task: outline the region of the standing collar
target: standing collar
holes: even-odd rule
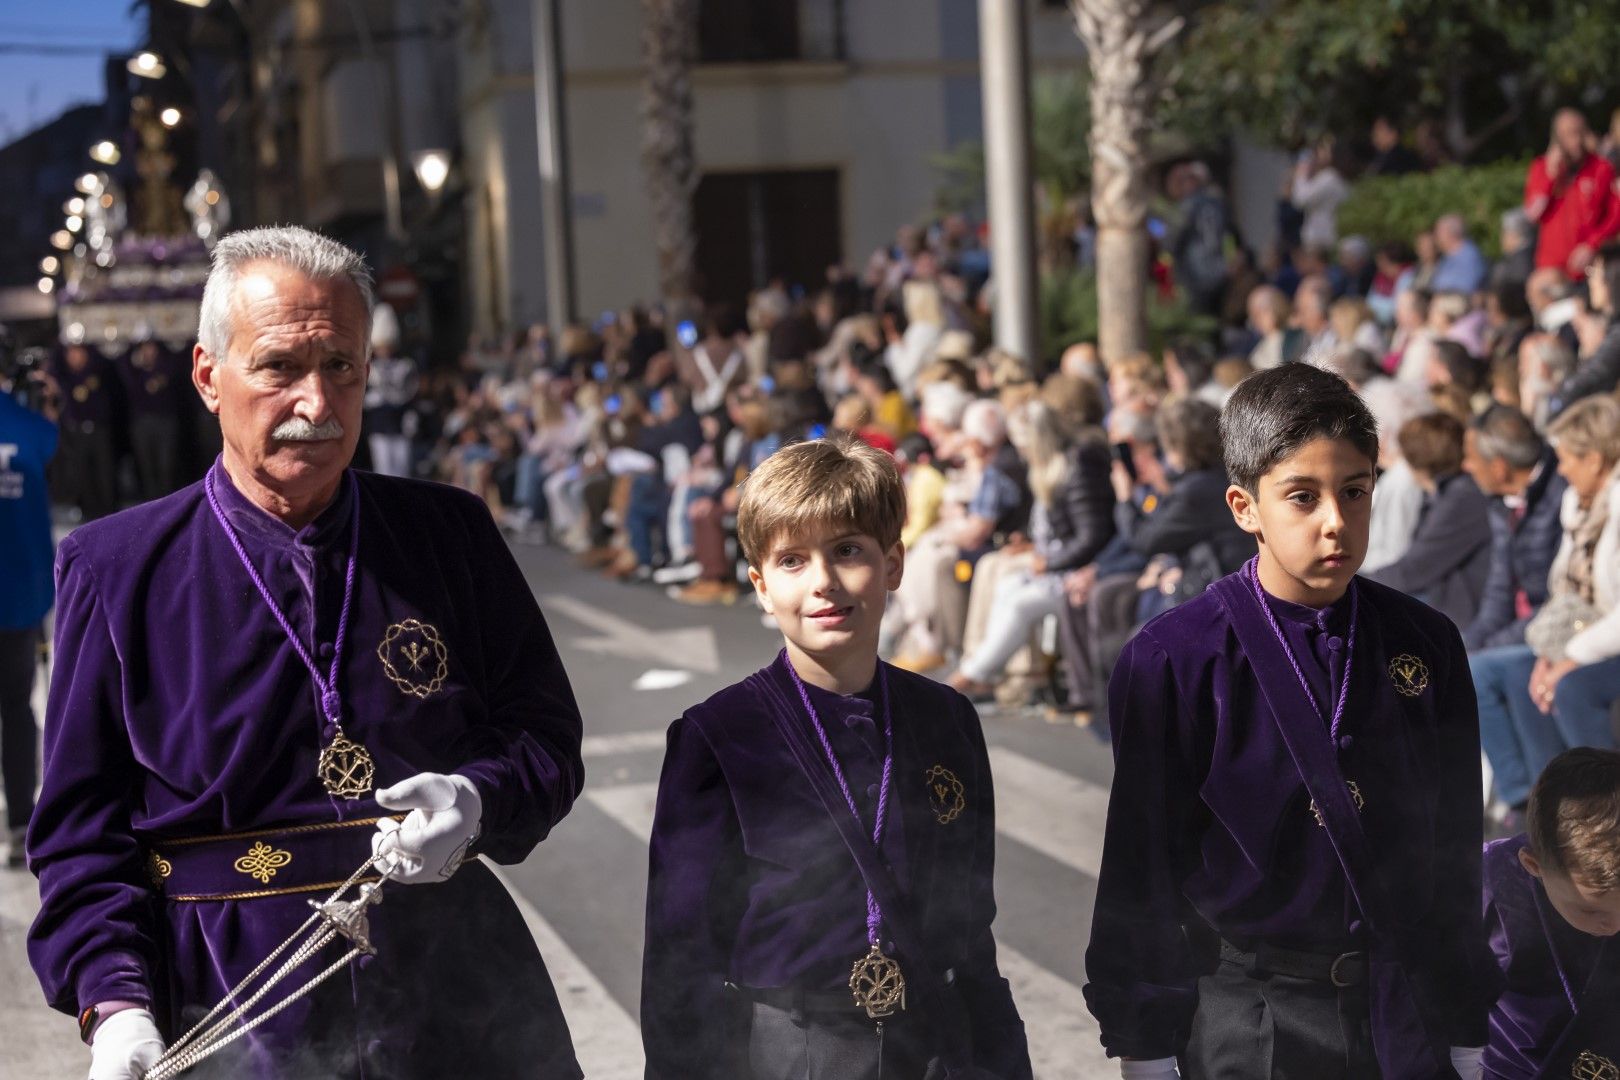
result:
[[[235,487],[223,466],[222,455],[209,470],[221,509],[238,532],[275,548],[287,549],[296,547],[315,548],[328,546],[346,534],[346,527],[352,512],[353,488],[346,469],[332,502],[311,522],[299,529],[295,529],[253,503]]]
[[[1337,631],[1347,629],[1350,605],[1349,590],[1335,602],[1325,607],[1319,608],[1293,603],[1274,596],[1262,588],[1267,604],[1279,619],[1301,625],[1319,632]]]

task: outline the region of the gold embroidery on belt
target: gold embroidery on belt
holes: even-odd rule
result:
[[[172,864],[155,851],[151,851],[148,856],[147,870],[149,879],[155,889],[161,890],[165,880],[172,874]]]
[[[278,869],[289,865],[293,858],[292,853],[285,850],[274,848],[260,841],[255,843],[248,853],[235,861],[234,867],[238,872],[246,874],[263,883],[268,883],[275,875]]]
[[[236,901],[292,895],[312,892],[331,891],[344,884],[344,881],[332,881],[300,886],[215,894],[186,894],[167,897],[172,902],[197,902]],[[378,875],[357,878],[353,884],[362,884],[376,882],[383,879]]]

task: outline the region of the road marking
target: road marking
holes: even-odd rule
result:
[[[1096,877],[1100,867],[1109,793],[1106,789],[1002,747],[990,747],[989,754],[994,781],[997,831],[1087,876]]]
[[[571,620],[598,633],[601,637],[572,639],[568,644],[587,651],[631,658],[656,660],[670,666],[710,674],[718,673],[721,669],[717,640],[713,627],[699,626],[663,631],[651,630],[572,596],[553,593],[541,599],[542,609],[548,614],[559,612]]]
[[[1071,1080],[1114,1074],[1100,1044],[1098,1027],[1087,1010],[1080,989],[1023,954],[998,941],[998,963],[1011,988],[1028,1031],[1034,1075],[1044,1080]],[[650,838],[656,807],[657,783],[631,783],[586,790],[591,803],[644,844]],[[1092,787],[1013,753],[1008,774],[1028,768],[1053,772],[1071,783],[1052,786],[1052,792],[1026,792],[1013,797],[1010,801],[1023,804],[1014,816],[1032,815],[1038,810],[1051,816],[1045,820],[1048,828],[1074,814],[1069,802],[1079,789]],[[1049,856],[1067,862],[1069,839],[1057,844],[1031,845]],[[1003,793],[1011,782],[1004,778],[998,784],[998,833],[1002,809],[1009,797]],[[1038,775],[1035,782],[1052,784],[1050,778]],[[1027,782],[1031,777],[1023,774],[1017,782]]]
[[[484,860],[519,909],[545,961],[566,1018],[578,1060],[585,1075],[595,1080],[640,1080],[646,1068],[638,1024],[620,1005],[499,867]]]
[[[648,669],[632,683],[632,689],[639,691],[659,691],[677,688],[691,681],[693,677],[692,672],[675,669],[656,669]]]
[[[649,751],[664,751],[666,744],[666,732],[661,730],[614,734],[592,735],[583,737],[581,752],[583,757],[588,758]]]

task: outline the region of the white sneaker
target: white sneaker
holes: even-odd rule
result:
[[[671,585],[684,584],[697,579],[701,573],[701,567],[696,561],[688,563],[673,565],[654,571],[652,580],[658,585]]]

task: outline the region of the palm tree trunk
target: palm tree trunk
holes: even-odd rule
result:
[[[1159,86],[1153,71],[1153,57],[1180,30],[1183,20],[1161,10],[1152,0],[1071,0],[1077,32],[1086,46],[1092,78],[1091,103],[1092,208],[1097,227],[1097,269],[1099,316],[1099,352],[1105,364],[1147,348],[1147,276],[1150,247],[1145,225],[1149,197],[1147,138]]]
[[[698,0],[642,0],[642,47],[645,72],[642,109],[643,133],[642,156],[652,213],[661,295],[671,311],[687,311],[693,303],[695,250],[692,201],[697,181],[694,141],[692,69],[697,53]]]

